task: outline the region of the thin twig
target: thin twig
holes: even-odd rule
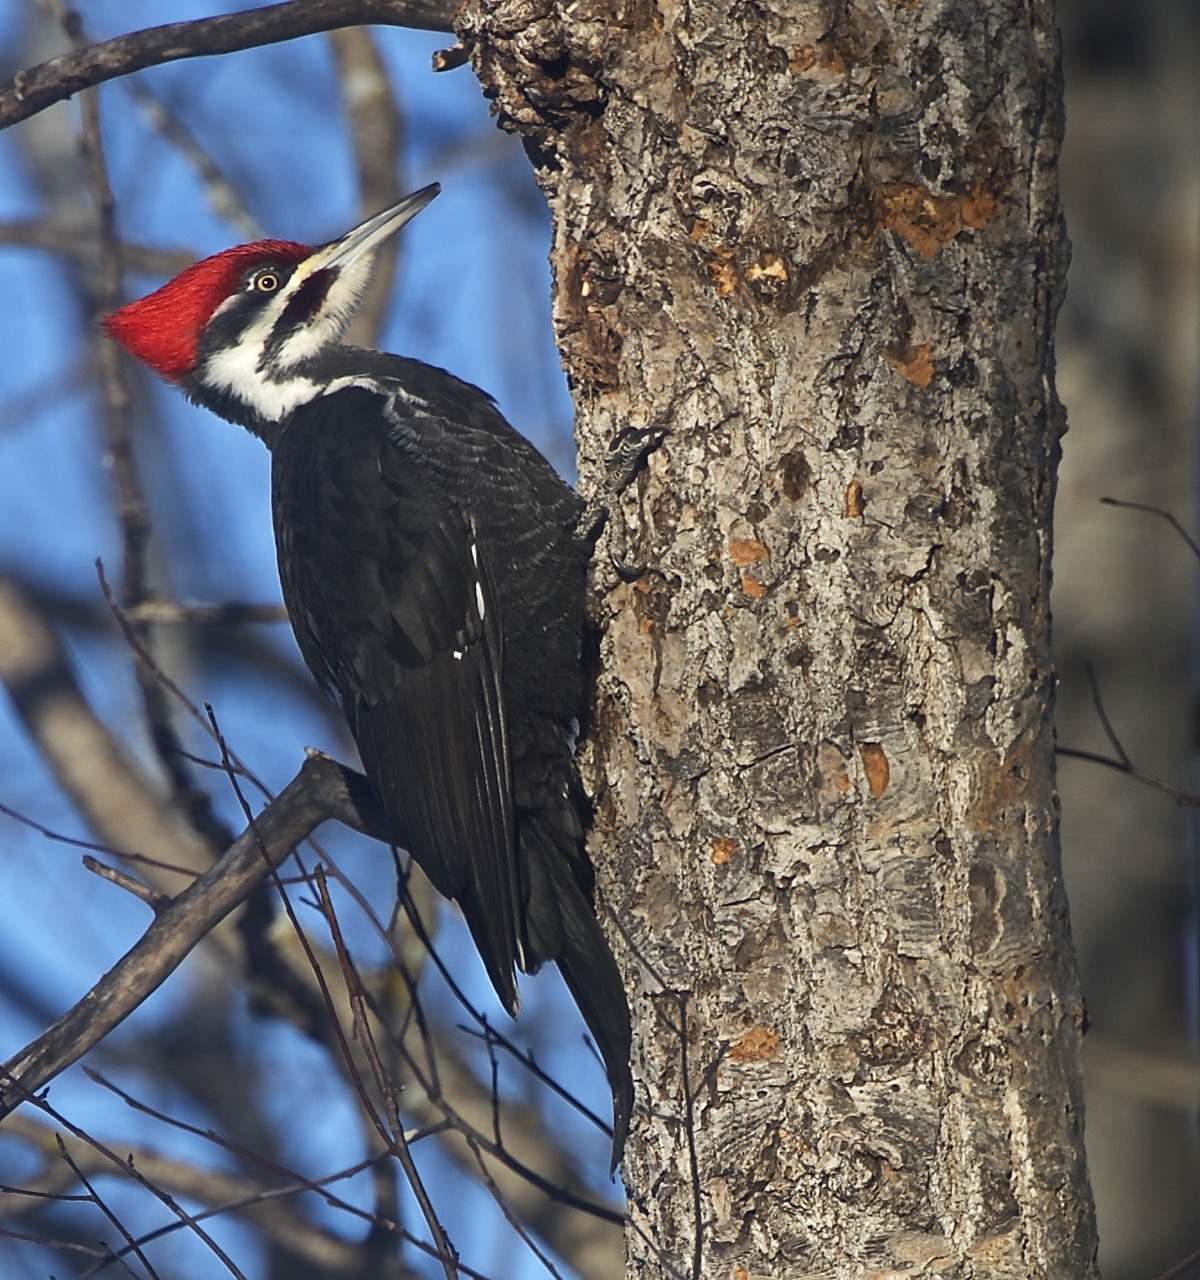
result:
[[[1200,1250],[1196,1250],[1188,1256],[1153,1278],[1153,1280],[1177,1280],[1200,1263]]]
[[[101,722],[83,697],[58,637],[17,583],[0,578],[0,681],[7,689],[18,715],[58,781],[102,846],[93,852],[143,856],[155,861],[180,863],[188,875],[211,866],[221,847],[202,839],[109,728]]]
[[[129,79],[122,86],[130,95],[151,128],[176,150],[197,175],[213,212],[231,225],[238,234],[248,240],[260,239],[265,232],[246,206],[236,186],[221,170],[214,159],[198,142],[180,119],[154,94],[135,79]]]
[[[268,624],[288,621],[286,609],[281,605],[229,601],[213,605],[187,604],[161,599],[151,599],[124,611],[131,624],[153,623],[157,625],[173,624],[233,626],[251,623]]]
[[[58,1126],[66,1131],[79,1142],[102,1158],[104,1169],[116,1168],[128,1176],[173,1213],[181,1226],[186,1226],[205,1244],[236,1280],[246,1280],[245,1276],[228,1255],[194,1217],[179,1207],[174,1198],[144,1176],[130,1158],[124,1158],[86,1131],[70,1122],[42,1099],[41,1108]],[[59,1153],[78,1179],[87,1189],[96,1203],[125,1239],[127,1249],[135,1254],[153,1277],[157,1275],[142,1251],[143,1241],[137,1241],[103,1204],[80,1166],[67,1149],[62,1134],[55,1133],[54,1137]]]
[[[170,897],[139,880],[103,863],[91,856],[85,856],[82,861],[85,869],[129,892],[156,912],[170,902]]]
[[[353,1217],[375,1228],[379,1228],[404,1241],[431,1258],[438,1256],[432,1246],[406,1230],[391,1219],[374,1214],[332,1193],[328,1188],[331,1182],[345,1180],[369,1168],[381,1159],[386,1158],[386,1153],[380,1153],[325,1178],[310,1179],[210,1130],[204,1130],[158,1111],[130,1095],[94,1071],[84,1067],[87,1076],[112,1092],[134,1110],[162,1121],[181,1131],[211,1142],[219,1148],[272,1173],[288,1181],[289,1185],[272,1191],[268,1194],[275,1197],[307,1191],[319,1196],[333,1209]],[[460,1270],[470,1280],[492,1280],[461,1263]]]
[[[244,763],[233,753],[213,730],[210,720],[156,662],[138,630],[130,622],[122,606],[115,596],[107,579],[102,561],[97,558],[96,569],[103,595],[126,642],[130,647],[139,663],[145,667],[159,685],[174,697],[196,723],[218,743],[223,756],[227,753],[239,776],[246,778],[267,795],[266,789]]]
[[[1054,749],[1056,756],[1083,760],[1103,766],[1125,775],[1171,798],[1182,808],[1200,807],[1200,796],[1178,789],[1135,767],[1125,761],[1114,759],[1089,751],[1067,747],[1058,746]]]
[[[1102,497],[1098,500],[1103,504],[1122,509],[1135,510],[1155,515],[1166,521],[1189,547],[1194,557],[1200,560],[1200,546],[1171,512],[1151,504],[1145,504],[1108,497]]]
[[[87,1192],[89,1201],[94,1204],[125,1241],[127,1246],[133,1251],[152,1280],[158,1280],[158,1274],[116,1214],[112,1212],[89,1180],[78,1167],[69,1153],[61,1136],[56,1135],[58,1150],[61,1158]],[[132,1270],[122,1261],[123,1269],[133,1275]]]
[[[129,394],[115,346],[103,343],[98,356],[105,401],[106,448],[108,463],[116,482],[123,551],[122,597],[126,606],[139,604],[147,597],[150,526],[147,507],[133,452]],[[115,310],[120,303],[123,268],[120,243],[115,232],[115,202],[109,181],[101,136],[98,100],[95,92],[86,92],[81,99],[82,126],[80,142],[96,212],[96,234],[99,251],[99,282],[94,304],[98,315]],[[61,23],[77,50],[85,46],[79,14],[56,1]]]
[[[319,869],[313,877],[320,907],[329,927],[349,997],[358,1038],[377,1076],[376,1084],[393,1114],[391,1133],[377,1115],[366,1092],[365,1082],[357,1069],[353,1052],[342,1031],[333,999],[320,964],[280,884],[270,852],[264,843],[261,848],[264,861],[274,879],[287,915],[323,997],[330,1019],[330,1025],[341,1052],[347,1077],[358,1095],[365,1114],[383,1144],[401,1164],[428,1227],[446,1280],[458,1280],[458,1256],[445,1233],[411,1156],[377,1054],[372,1055],[373,1041],[366,1023],[362,983],[346,949],[329,897],[325,874]],[[241,792],[237,777],[231,770],[228,776],[252,832],[258,835],[256,822]],[[206,709],[223,758],[227,759],[225,741],[210,707]]]
[[[93,268],[97,265],[94,238],[79,227],[39,219],[0,221],[0,245],[27,247],[66,257],[79,266]],[[138,274],[163,277],[175,275],[196,260],[196,254],[186,249],[157,249],[145,245],[122,241],[120,253],[128,271]],[[61,382],[61,373],[55,377]]]
[[[540,1248],[529,1232],[519,1220],[493,1178],[476,1141],[468,1135],[467,1142],[475,1161],[479,1176],[497,1207],[509,1224],[554,1280],[563,1280],[562,1274],[545,1251]]]
[[[1093,664],[1087,663],[1086,672],[1091,690],[1093,705],[1107,738],[1115,751],[1122,765],[1131,768],[1131,760],[1124,748],[1112,726],[1103,703],[1095,670]]]
[[[1056,745],[1055,752],[1056,756],[1086,760],[1120,772],[1172,798],[1182,807],[1200,807],[1200,797],[1169,785],[1135,766],[1112,725],[1104,706],[1097,676],[1092,665],[1088,663],[1087,674],[1091,689],[1093,705],[1107,738],[1117,755],[1115,760],[1097,753]]]
[[[317,876],[319,903],[330,929],[336,953],[346,981],[358,1039],[376,1078],[375,1083],[387,1106],[391,1133],[383,1135],[392,1154],[401,1167],[435,1244],[446,1280],[457,1280],[459,1256],[446,1234],[412,1156],[398,1113],[394,1090],[389,1087],[366,1016],[366,1000],[361,980],[347,950],[328,892],[324,874]],[[356,1081],[362,1101],[367,1103],[362,1081]]]
[[[275,1176],[287,1184],[270,1190],[269,1195],[291,1195],[306,1192],[322,1195],[331,1208],[353,1212],[364,1221],[370,1221],[370,1214],[353,1210],[350,1204],[327,1190],[330,1184],[352,1178],[369,1168],[380,1156],[371,1156],[333,1174],[320,1178],[310,1178],[265,1157],[261,1153],[229,1139],[211,1129],[205,1129],[166,1113],[146,1103],[120,1087],[96,1070],[85,1066],[83,1070],[89,1079],[113,1095],[133,1111],[162,1123],[173,1129],[211,1143],[220,1150]]]
[[[115,482],[116,511],[122,544],[122,606],[132,609],[152,598],[151,573],[152,530],[148,507],[135,455],[130,393],[116,344],[101,340],[97,355],[103,393],[106,462]],[[114,311],[120,305],[123,274],[122,247],[115,228],[115,199],[111,188],[101,132],[98,96],[94,88],[81,95],[81,148],[96,212],[96,234],[100,268],[94,304],[97,315]],[[135,673],[144,704],[146,721],[158,760],[176,798],[196,796],[195,786],[179,753],[180,743],[172,720],[171,705],[162,686],[144,664],[135,663]],[[87,46],[80,16],[61,0],[54,0],[60,23],[77,52]],[[143,649],[152,650],[152,632],[148,625],[140,623],[139,634]]]
[[[479,1034],[480,1038],[489,1039],[504,1049],[536,1077],[547,1085],[577,1111],[591,1122],[611,1139],[613,1130],[604,1120],[557,1082],[537,1064],[532,1052],[521,1050],[489,1023],[486,1017],[475,1009],[451,974],[432,944],[423,922],[415,912],[409,912],[411,926],[424,943],[436,968],[457,1002],[467,1011],[480,1029],[480,1033],[472,1033],[470,1029],[460,1024],[458,1029],[470,1034]],[[405,910],[410,911],[406,901]]]

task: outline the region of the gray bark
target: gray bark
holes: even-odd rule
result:
[[[1096,1241],[1082,1143],[1078,989],[1058,860],[1048,605],[1051,503],[1063,416],[1053,385],[1052,335],[1067,260],[1056,173],[1062,121],[1057,46],[1049,3],[678,5],[540,2],[467,5],[461,30],[504,123],[523,135],[553,208],[557,332],[577,402],[583,487],[598,485],[607,443],[623,426],[664,423],[671,433],[615,519],[644,575],[628,584],[597,562],[595,610],[602,637],[595,717],[588,745],[600,894],[633,995],[640,1108],[626,1157],[632,1275],[754,1278],[910,1274],[1053,1278],[1093,1276]]]

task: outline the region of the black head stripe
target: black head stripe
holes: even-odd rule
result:
[[[337,273],[326,269],[318,269],[303,281],[288,302],[275,328],[274,337],[288,334],[315,316],[324,302]]]
[[[320,310],[336,277],[336,272],[325,269],[318,269],[300,283],[295,292],[287,301],[272,329],[263,351],[262,367],[267,366],[278,354],[289,338],[313,320]]]

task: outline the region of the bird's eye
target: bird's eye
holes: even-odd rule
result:
[[[279,274],[272,270],[265,270],[257,273],[252,280],[252,287],[255,291],[267,294],[275,292],[279,289],[281,282]]]

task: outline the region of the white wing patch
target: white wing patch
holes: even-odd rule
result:
[[[477,543],[472,541],[470,545],[471,556],[476,571],[475,580],[475,598],[479,618],[482,622],[486,615],[486,602],[481,579],[478,572],[479,564]]]

